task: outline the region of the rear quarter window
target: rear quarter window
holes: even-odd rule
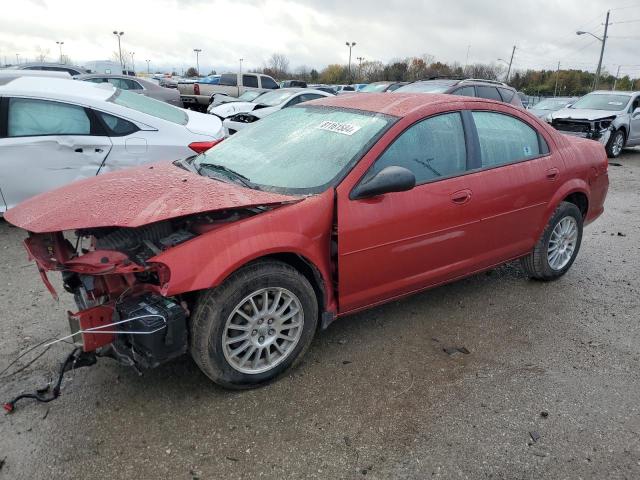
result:
[[[153,99],[145,96],[118,89],[116,92],[108,101],[115,104],[126,107],[151,116],[180,125],[186,125],[188,122],[188,117],[185,111],[158,100]]]

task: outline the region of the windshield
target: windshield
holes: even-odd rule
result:
[[[242,101],[246,101],[248,102],[252,101],[263,94],[264,92],[257,91],[253,90],[248,90],[238,97],[238,100]]]
[[[380,92],[385,91],[385,89],[390,85],[387,83],[383,83],[381,84],[370,84],[363,87],[358,91],[363,92],[367,92],[371,93],[376,92]]]
[[[351,110],[318,106],[299,106],[279,111],[228,138],[196,159],[195,166],[204,174],[209,173],[208,164],[223,166],[263,189],[291,193],[316,193],[322,191],[344,170],[360,157],[393,122],[394,117]]]
[[[170,105],[164,102],[157,100],[138,94],[118,89],[116,89],[116,93],[107,101],[122,106],[174,123],[185,126],[188,122],[188,117],[185,111],[179,108]]]
[[[271,107],[279,105],[285,102],[289,99],[294,95],[298,93],[298,91],[277,90],[265,94],[259,97],[259,100],[255,103],[257,103]]]
[[[416,82],[418,83],[409,84],[401,87],[395,90],[394,93],[442,93],[448,90],[453,84],[448,82],[447,83],[439,82]]]
[[[571,101],[568,99],[547,99],[541,101],[533,106],[532,109],[537,110],[544,110],[555,111],[565,107]]]
[[[588,94],[575,102],[570,108],[573,109],[587,109],[611,111],[618,111],[623,110],[629,101],[630,97],[629,95],[610,94]]]

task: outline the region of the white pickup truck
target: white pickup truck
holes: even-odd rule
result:
[[[180,94],[180,98],[185,108],[191,108],[205,111],[210,102],[211,97],[215,94],[225,94],[233,97],[237,97],[248,90],[257,90],[261,91],[280,88],[279,86],[271,76],[253,73],[228,73],[222,74],[217,84],[183,83],[179,83],[178,87]]]

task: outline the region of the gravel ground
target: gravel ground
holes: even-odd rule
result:
[[[581,253],[570,272],[556,283],[529,282],[516,263],[342,320],[318,334],[303,363],[282,380],[264,388],[240,393],[225,391],[210,383],[187,356],[140,376],[108,360],[68,375],[61,398],[47,405],[25,401],[14,414],[0,416],[0,479],[113,479],[378,478],[492,478],[496,479],[563,478],[640,478],[640,331],[638,325],[640,310],[640,152],[628,151],[610,169],[611,186],[604,216],[585,230]],[[20,245],[23,233],[0,221],[0,313],[0,370],[29,346],[66,333],[64,312],[74,307],[66,294],[57,305],[50,297]],[[0,379],[0,399],[46,384],[70,346],[58,343],[33,365],[18,374]],[[444,348],[465,347],[469,353],[447,354]]]

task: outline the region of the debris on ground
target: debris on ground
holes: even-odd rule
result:
[[[541,436],[540,435],[537,431],[530,431],[529,434],[533,442],[536,443],[540,440]]]
[[[467,355],[471,353],[470,352],[467,348],[463,346],[464,347],[444,347],[443,350],[446,353],[450,356],[454,356],[460,353]]]
[[[541,417],[546,418],[550,415],[549,414],[547,411],[541,411],[540,414]]]
[[[622,166],[622,164],[615,162],[609,162],[609,166]]]
[[[342,363],[343,365],[347,365],[352,363],[352,361],[347,360],[343,360]]]
[[[617,236],[624,237],[627,235],[621,232],[617,232]]]

